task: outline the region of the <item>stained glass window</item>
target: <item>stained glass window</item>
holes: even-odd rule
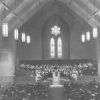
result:
[[[51,38],[50,43],[50,55],[53,59],[55,56],[55,43],[54,38]]]
[[[56,25],[52,27],[51,30],[51,36],[52,38],[50,40],[50,54],[51,58],[55,58],[55,57],[57,54],[57,58],[61,58],[62,56],[62,41],[60,36],[61,34],[61,30],[59,26]],[[59,37],[58,38],[58,36],[59,36]]]
[[[59,27],[55,25],[55,26],[51,28],[51,34],[55,35],[56,37],[59,33],[60,35],[60,27]]]
[[[58,58],[61,58],[62,56],[62,41],[60,37],[59,37],[57,41],[57,45],[58,53]]]

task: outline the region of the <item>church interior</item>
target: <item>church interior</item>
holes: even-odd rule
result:
[[[0,100],[100,100],[100,42],[100,0],[0,0]]]

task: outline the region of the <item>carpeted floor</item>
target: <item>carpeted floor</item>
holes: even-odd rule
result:
[[[49,87],[49,95],[48,100],[64,100],[64,87],[51,87],[53,88]]]

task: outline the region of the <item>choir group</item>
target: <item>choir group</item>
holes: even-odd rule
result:
[[[38,65],[25,64],[21,64],[20,67],[22,69],[28,70],[32,72],[33,76],[36,76],[36,81],[40,79],[44,80],[48,78],[52,77],[52,73],[55,72],[60,72],[60,76],[64,78],[69,78],[67,79],[75,78],[73,79],[77,80],[77,78],[79,75],[82,76],[86,75],[90,75],[94,76],[92,75],[97,75],[97,68],[93,63],[89,62],[85,63],[74,64],[68,65],[69,64],[56,65],[52,65],[48,64]]]

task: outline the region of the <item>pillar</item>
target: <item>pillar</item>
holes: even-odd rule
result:
[[[0,54],[1,54],[0,61],[0,84],[5,85],[9,84],[13,84],[14,80],[15,72],[15,43],[14,36],[13,32],[9,32],[9,36],[4,38],[3,36],[0,43],[1,44],[1,48],[0,49],[1,49]]]
[[[100,76],[100,28],[98,28],[98,37],[96,41],[97,43],[97,61],[98,65],[97,63],[98,67],[98,76]]]

